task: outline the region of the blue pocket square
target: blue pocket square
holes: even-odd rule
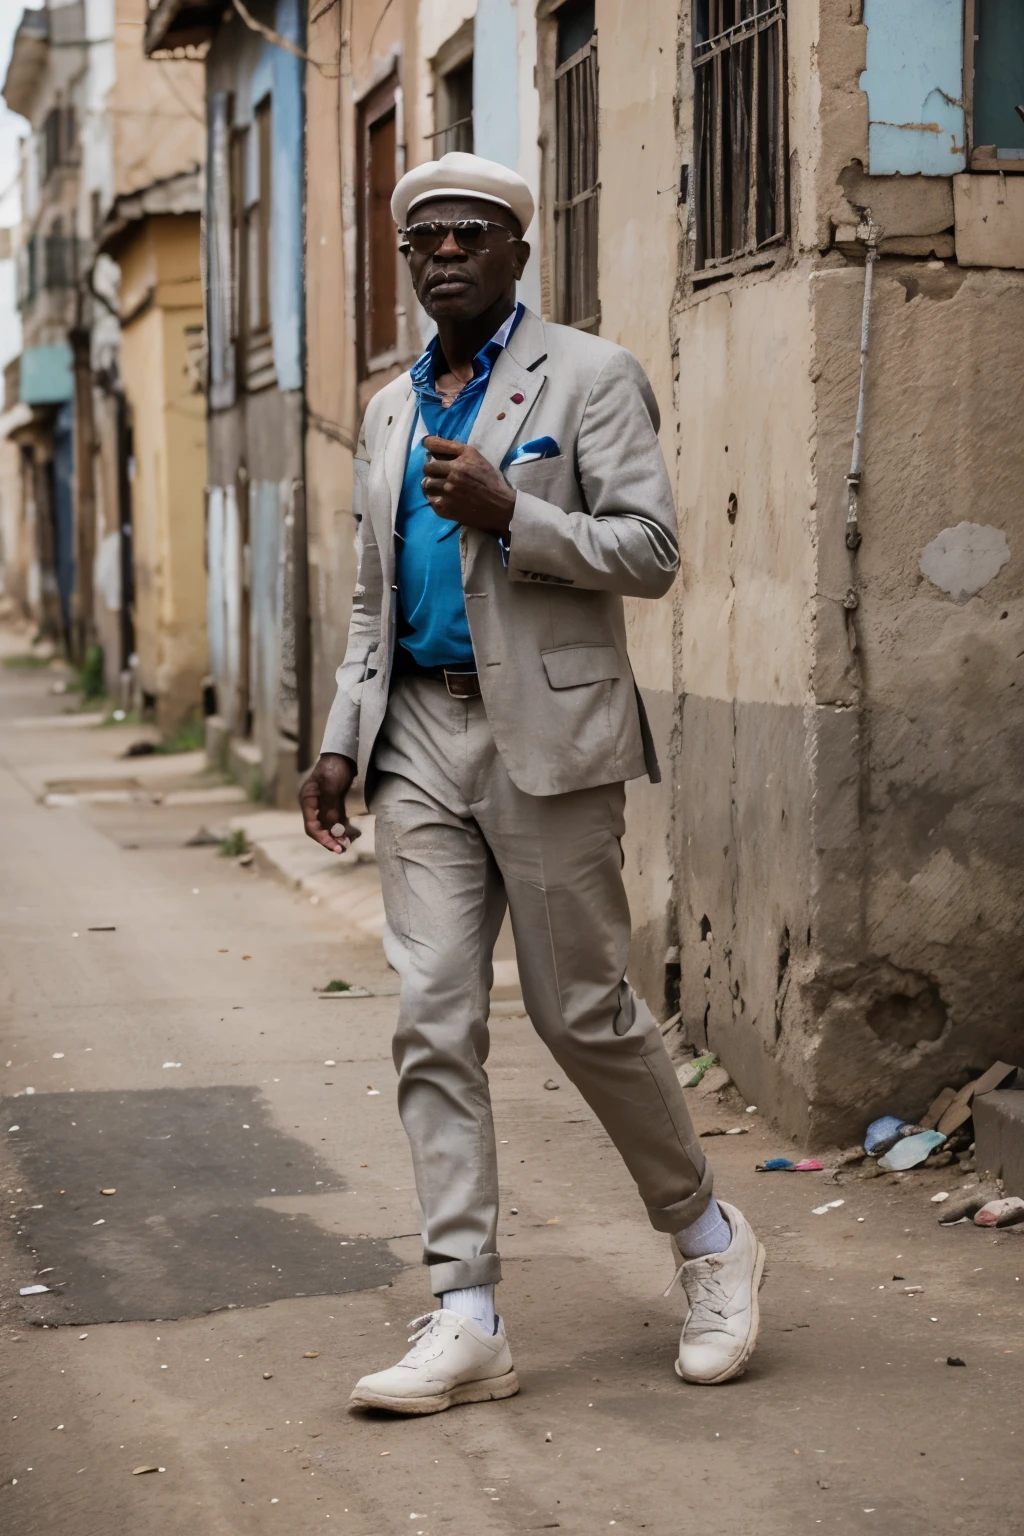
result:
[[[560,456],[561,451],[557,441],[548,435],[530,440],[517,446],[506,463],[508,467]]]

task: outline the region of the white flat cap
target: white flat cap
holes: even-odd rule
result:
[[[396,224],[402,228],[406,225],[410,211],[419,202],[429,197],[466,197],[492,202],[510,209],[518,220],[524,233],[531,222],[534,212],[534,200],[526,180],[505,166],[470,153],[451,151],[437,160],[422,164],[407,172],[399,181],[392,194],[391,208]]]

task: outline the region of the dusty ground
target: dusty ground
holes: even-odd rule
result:
[[[754,1162],[789,1150],[757,1116],[695,1100],[698,1123],[747,1124],[750,1134],[710,1141],[721,1192],[744,1207],[769,1246],[761,1348],[746,1379],[721,1389],[684,1388],[671,1371],[683,1301],[660,1298],[671,1272],[665,1242],[650,1231],[612,1148],[519,1016],[496,1020],[490,1070],[503,1160],[505,1282],[500,1293],[523,1390],[518,1398],[413,1423],[347,1416],[344,1403],[354,1377],[401,1354],[408,1320],[431,1304],[418,1261],[418,1217],[394,1093],[388,1042],[395,1011],[394,979],[365,929],[210,848],[183,846],[200,825],[232,809],[194,761],[119,759],[140,729],[46,724],[67,702],[49,695],[54,674],[0,670],[0,783],[3,1113],[0,1153],[7,1216],[0,1244],[0,1527],[6,1536],[111,1536],[124,1529],[162,1536],[339,1530],[353,1536],[501,1536],[539,1530],[786,1536],[815,1529],[920,1536],[942,1529],[987,1536],[1024,1530],[1019,1491],[1024,1345],[1021,1322],[1024,1235],[938,1228],[931,1193],[958,1185],[947,1172],[884,1180],[755,1174]],[[44,807],[46,785],[136,776],[142,798]],[[328,1001],[313,990],[338,976],[385,995]],[[155,805],[144,794],[177,786],[190,792]],[[52,1293],[19,1298],[42,1270]],[[841,1197],[846,1203],[821,1217],[811,1207]]]

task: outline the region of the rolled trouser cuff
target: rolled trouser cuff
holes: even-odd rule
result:
[[[429,1264],[432,1294],[439,1297],[449,1291],[465,1289],[475,1286],[497,1284],[502,1278],[500,1257],[496,1254],[485,1254],[469,1260],[456,1260]]]
[[[656,1231],[674,1235],[698,1219],[708,1207],[713,1193],[713,1173],[710,1162],[705,1162],[699,1187],[692,1195],[667,1207],[656,1208],[648,1206],[648,1214],[652,1225]]]

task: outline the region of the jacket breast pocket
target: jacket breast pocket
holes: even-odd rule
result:
[[[550,687],[557,690],[573,688],[604,681],[618,680],[622,675],[619,657],[615,647],[606,645],[575,645],[541,652],[541,659]]]
[[[563,482],[568,473],[571,479],[570,462],[564,453],[556,456],[510,464],[505,471],[506,478],[513,489],[521,489],[526,492],[544,497],[545,491]]]

